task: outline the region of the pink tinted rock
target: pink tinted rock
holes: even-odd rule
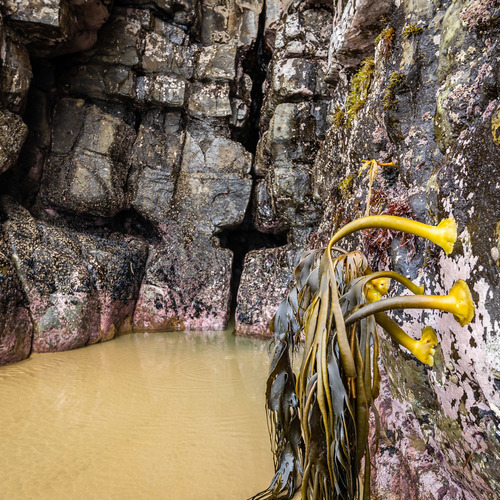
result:
[[[14,266],[5,253],[4,248],[0,250],[0,365],[19,361],[28,357],[30,353],[33,331],[33,327],[26,301],[22,292],[22,286],[15,272]]]
[[[76,236],[81,246],[82,257],[91,272],[92,280],[95,287],[95,295],[99,312],[99,323],[97,327],[91,334],[88,343],[91,344],[112,339],[117,333],[130,331],[132,327],[132,319],[146,260],[146,245],[129,236],[123,241],[95,237],[77,232]]]
[[[93,332],[98,329],[99,313],[98,303],[93,296],[85,292],[65,293],[54,293],[44,297],[33,290],[28,296],[30,304],[30,310],[34,321],[35,327],[33,338],[33,352],[52,352],[68,350],[85,346],[88,342]]]
[[[271,336],[269,328],[269,322],[274,315],[278,306],[287,294],[294,280],[293,271],[295,261],[302,249],[288,245],[283,247],[252,251],[246,255],[238,294],[235,318],[235,333],[240,335]]]
[[[171,248],[169,244],[155,248],[151,248],[146,266],[146,271],[139,294],[134,316],[134,330],[219,330],[224,329],[229,318],[230,290],[230,275],[232,255],[229,250],[212,247],[209,241],[202,240]]]
[[[382,380],[380,396],[374,402],[380,421],[381,432],[379,438],[373,431],[370,437],[371,460],[373,464],[371,478],[372,499],[377,500],[394,500],[404,498],[415,500],[426,500],[430,499],[451,500],[457,499],[472,500],[476,498],[464,488],[448,470],[444,455],[439,450],[439,444],[422,432],[420,424],[409,403],[395,399],[391,393],[387,373],[381,368]]]

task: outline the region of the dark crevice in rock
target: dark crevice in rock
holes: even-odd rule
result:
[[[251,200],[244,219],[241,224],[233,228],[225,229],[217,235],[221,247],[230,249],[233,253],[233,260],[231,278],[231,313],[233,314],[235,310],[237,302],[237,295],[246,254],[253,250],[269,248],[274,248],[286,245],[287,241],[287,233],[283,232],[272,234],[263,233],[253,227],[252,218],[252,200]]]
[[[249,116],[244,127],[232,129],[232,139],[239,142],[251,153],[255,154],[257,145],[259,138],[259,127],[262,104],[264,98],[263,85],[266,79],[268,67],[272,56],[266,44],[264,35],[266,16],[266,2],[264,2],[259,18],[259,24],[257,37],[254,45],[246,50],[241,56],[241,63],[244,73],[249,75],[252,81],[251,99]]]
[[[27,138],[19,153],[17,164],[7,172],[0,182],[0,194],[7,194],[13,197],[23,205],[29,208],[34,202],[39,190],[44,160],[50,146],[51,134],[50,128],[53,108],[57,98],[55,87],[55,73],[53,63],[47,59],[36,57],[30,57],[32,75],[27,97],[27,104],[22,115],[23,122],[28,126]]]
[[[116,232],[120,232],[132,236],[140,238],[150,243],[158,243],[161,241],[161,237],[156,227],[135,210],[132,208],[118,214],[112,218],[113,227],[116,227]]]

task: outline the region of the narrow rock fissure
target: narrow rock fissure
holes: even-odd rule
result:
[[[263,86],[267,76],[267,71],[272,55],[266,47],[264,33],[266,17],[266,2],[264,1],[262,11],[259,16],[258,31],[255,45],[251,47],[243,54],[241,63],[244,72],[250,76],[252,83],[249,117],[244,127],[232,129],[232,139],[242,144],[250,153],[255,154],[257,145],[259,138],[259,129],[261,110],[264,97]]]
[[[237,295],[242,274],[245,257],[250,251],[268,248],[274,248],[284,246],[287,242],[287,232],[282,232],[275,234],[269,234],[258,231],[253,225],[252,214],[252,199],[251,199],[243,221],[240,225],[230,229],[225,229],[217,235],[221,247],[229,249],[233,252],[233,259],[231,275],[231,316],[235,311],[237,303]]]
[[[254,45],[241,54],[241,66],[244,73],[250,76],[252,83],[249,117],[243,127],[232,127],[231,138],[244,146],[246,150],[255,155],[259,137],[261,110],[264,98],[263,85],[266,79],[268,68],[272,55],[266,45],[265,40],[266,2],[264,1],[259,20],[257,37]],[[253,213],[255,189],[258,178],[255,174],[252,166],[252,191],[243,222],[236,227],[225,229],[217,235],[221,247],[230,249],[233,253],[233,260],[231,274],[231,316],[235,313],[237,302],[237,296],[243,270],[245,257],[250,251],[283,246],[287,243],[288,235],[287,231],[274,234],[263,233],[255,228],[253,222]]]

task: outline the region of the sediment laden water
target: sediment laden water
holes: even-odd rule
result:
[[[266,342],[236,337],[229,332],[127,334],[109,342],[67,352],[35,355],[22,362],[0,368],[0,497],[6,500],[45,499],[110,499],[233,500],[244,499],[266,487],[273,470],[264,406],[264,393],[269,364]]]

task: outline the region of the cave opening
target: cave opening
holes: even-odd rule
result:
[[[269,233],[264,233],[256,229],[252,222],[252,212],[250,203],[243,221],[240,225],[222,230],[217,236],[221,247],[229,249],[233,252],[233,259],[231,275],[231,316],[235,311],[237,303],[237,295],[241,279],[245,257],[250,251],[269,248],[274,248],[284,246],[287,242],[288,233],[286,231],[273,234]]]

